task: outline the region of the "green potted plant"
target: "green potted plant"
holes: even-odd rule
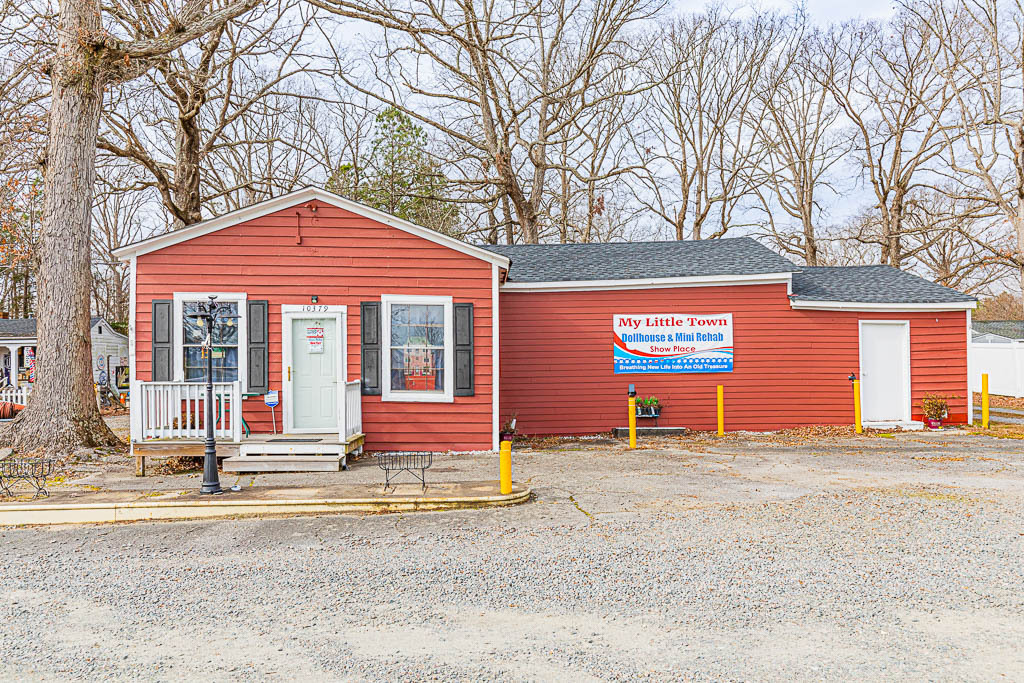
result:
[[[942,427],[942,421],[948,414],[948,397],[938,394],[926,394],[921,401],[921,408],[924,416],[930,429],[938,429]]]
[[[503,423],[499,431],[499,441],[513,441],[516,431],[517,413],[513,412]]]
[[[660,416],[661,405],[658,397],[654,396],[649,397],[638,400],[637,405],[637,417],[649,417],[656,418]]]

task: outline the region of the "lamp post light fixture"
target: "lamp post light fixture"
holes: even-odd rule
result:
[[[195,313],[188,316],[196,319],[199,326],[205,329],[206,334],[202,346],[202,350],[206,357],[205,378],[206,382],[204,459],[203,478],[200,490],[200,494],[220,494],[224,492],[220,484],[217,463],[214,422],[213,357],[213,329],[218,322],[238,319],[237,315],[227,315],[228,308],[216,304],[216,296],[211,295],[208,302],[199,302]]]

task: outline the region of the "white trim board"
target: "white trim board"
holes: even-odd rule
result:
[[[912,303],[881,303],[859,302],[826,301],[791,299],[791,308],[799,310],[822,310],[876,312],[887,311],[901,312],[914,311],[959,311],[975,309],[977,302]]]
[[[508,268],[510,264],[509,258],[429,229],[342,197],[326,190],[310,186],[201,222],[183,229],[159,235],[119,248],[112,253],[121,260],[155,251],[303,203],[316,200],[353,213],[487,262]]]
[[[691,276],[660,278],[643,278],[616,280],[550,281],[546,282],[506,282],[500,286],[500,290],[514,292],[568,291],[593,291],[690,287],[740,285],[786,284],[789,292],[792,285],[792,272],[742,275],[723,275]]]
[[[966,355],[967,379],[967,388],[965,393],[967,408],[967,421],[968,425],[973,425],[974,421],[973,408],[973,395],[971,389],[971,374],[972,370],[970,361],[971,357],[970,351],[972,342],[972,314],[969,309],[966,313],[966,344],[965,351]]]
[[[381,369],[382,387],[381,400],[387,402],[435,402],[454,403],[454,331],[453,296],[431,296],[383,294],[381,298]],[[444,392],[399,390],[391,390],[391,384],[390,307],[394,304],[420,304],[444,306]]]
[[[133,254],[129,260],[129,321],[128,325],[129,387],[130,397],[134,398],[141,396],[140,384],[137,378],[137,361],[136,357],[137,333],[136,327],[137,321],[137,259]],[[130,400],[129,415],[130,428],[129,435],[130,455],[134,454],[134,442],[142,439],[142,420],[141,410],[137,406],[141,400]]]
[[[339,440],[343,441],[346,427],[345,422],[345,387],[347,380],[347,336],[348,314],[346,305],[294,304],[281,304],[282,362],[281,366],[282,408],[283,433],[324,433],[323,428],[313,428],[299,429],[294,428],[293,405],[293,384],[289,371],[292,365],[292,341],[291,328],[293,319],[322,318],[335,320],[337,344],[336,353],[336,372],[338,376],[338,388],[336,392],[337,408],[337,428],[339,435]]]
[[[492,377],[491,389],[492,393],[492,448],[497,451],[500,447],[498,434],[500,419],[500,403],[499,384],[500,380],[499,313],[499,287],[500,273],[497,265],[492,265],[491,319]]]

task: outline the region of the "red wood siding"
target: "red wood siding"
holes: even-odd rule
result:
[[[315,217],[306,206],[295,206],[137,257],[136,377],[143,381],[151,379],[151,300],[172,298],[174,292],[245,292],[250,300],[269,300],[270,335],[269,368],[271,389],[281,389],[282,363],[282,304],[310,304],[310,295],[317,295],[319,304],[348,306],[347,380],[360,378],[360,301],[379,301],[382,294],[439,295],[474,304],[475,397],[456,397],[453,403],[382,402],[379,396],[362,396],[363,426],[368,450],[414,449],[435,450],[491,449],[492,445],[492,306],[492,266],[484,261],[318,201]],[[254,432],[271,432],[270,413],[259,396],[244,400],[244,417]],[[301,214],[301,244],[296,244],[296,210]],[[285,404],[276,410],[279,430]]]
[[[910,321],[913,418],[921,419],[919,402],[924,393],[937,392],[956,396],[949,406],[953,422],[966,422],[966,317],[964,312],[871,313],[792,310],[783,284],[621,291],[557,292],[502,292],[500,302],[500,403],[502,420],[514,410],[518,415],[518,429],[527,434],[586,434],[627,425],[627,386],[634,383],[640,396],[657,395],[665,405],[659,425],[714,430],[716,423],[715,385],[725,385],[726,429],[767,430],[801,425],[852,424],[854,417],[849,372],[859,372],[859,319],[905,319]],[[733,313],[735,359],[732,373],[676,374],[614,374],[612,368],[612,316],[627,313]]]

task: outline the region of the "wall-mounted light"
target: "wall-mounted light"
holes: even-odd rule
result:
[[[318,303],[318,296],[316,295],[312,295],[311,298],[311,303],[314,304]]]

